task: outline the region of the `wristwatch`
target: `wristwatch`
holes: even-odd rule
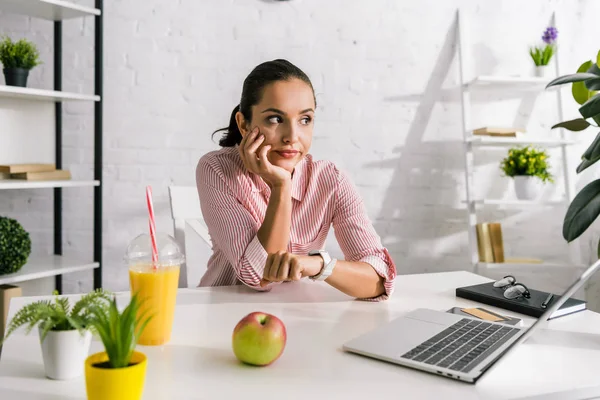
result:
[[[313,250],[308,253],[309,256],[313,256],[320,255],[324,262],[322,270],[316,275],[310,277],[311,280],[320,281],[324,280],[331,275],[337,261],[337,259],[332,258],[327,251],[323,250]]]

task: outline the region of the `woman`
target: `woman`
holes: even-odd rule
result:
[[[212,239],[214,253],[209,260],[207,271],[201,280],[200,286],[232,285],[242,283],[261,291],[269,290],[272,285],[285,281],[295,281],[306,277],[324,281],[343,292],[359,299],[386,300],[393,290],[396,268],[388,252],[382,245],[365,212],[362,201],[348,177],[331,162],[314,160],[309,153],[312,140],[316,101],[312,85],[306,74],[286,60],[275,60],[258,65],[244,81],[240,104],[232,111],[229,127],[214,132],[226,132],[219,142],[223,149],[205,154],[199,161],[196,173],[201,209]],[[323,248],[330,226],[334,228],[336,237],[346,260],[333,260]]]

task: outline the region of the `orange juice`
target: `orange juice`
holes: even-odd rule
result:
[[[137,342],[142,345],[161,345],[167,343],[170,339],[177,293],[180,268],[179,266],[162,266],[155,270],[150,264],[138,264],[130,266],[129,273],[131,290],[132,294],[139,293],[139,298],[142,303],[139,312],[140,314],[149,309],[148,315],[153,315]]]

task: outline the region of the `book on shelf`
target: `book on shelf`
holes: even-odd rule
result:
[[[18,180],[36,181],[55,180],[71,180],[71,173],[67,170],[53,170],[55,171],[33,172],[28,172],[13,174],[11,174],[11,179]]]
[[[539,264],[543,262],[541,259],[520,257],[516,258],[506,258],[505,256],[501,224],[497,222],[487,222],[485,223],[478,223],[476,226],[479,261],[485,263],[527,264]]]
[[[33,172],[47,172],[56,170],[56,166],[53,164],[31,163],[33,164],[14,164],[0,165],[0,173],[11,174]]]
[[[483,128],[473,129],[473,135],[486,136],[510,137],[515,137],[519,134],[525,130],[513,128],[493,127],[481,127]]]

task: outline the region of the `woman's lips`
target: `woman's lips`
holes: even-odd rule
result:
[[[283,150],[279,151],[276,151],[277,154],[284,158],[289,159],[294,158],[299,152],[295,150]]]

